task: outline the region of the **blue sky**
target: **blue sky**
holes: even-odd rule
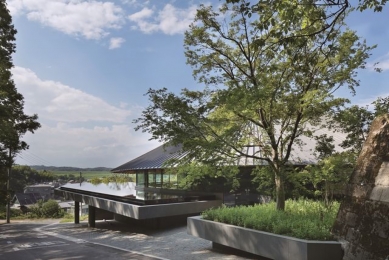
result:
[[[183,43],[183,32],[187,29],[195,14],[196,6],[203,1],[125,0],[108,1],[58,0],[7,0],[17,31],[17,51],[13,58],[14,63],[13,76],[16,85],[25,98],[25,111],[29,114],[37,113],[42,126],[35,134],[27,134],[24,139],[30,144],[30,149],[22,153],[17,159],[17,163],[30,165],[37,164],[60,166],[95,167],[99,166],[114,167],[138,156],[159,145],[157,141],[148,141],[149,135],[134,131],[132,122],[148,104],[148,100],[144,93],[150,88],[160,88],[165,87],[176,92],[183,88],[199,89],[203,88],[193,78],[191,69],[185,62]],[[374,13],[370,11],[352,13],[348,18],[348,25],[366,39],[369,45],[378,44],[369,60],[369,64],[379,61],[383,72],[377,73],[369,69],[360,72],[358,78],[362,81],[356,96],[349,97],[347,91],[338,94],[347,96],[356,104],[367,104],[379,96],[387,96],[389,92],[389,25],[389,10],[387,6],[382,13]],[[205,1],[217,5],[219,1]]]

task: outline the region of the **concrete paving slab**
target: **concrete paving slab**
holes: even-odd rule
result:
[[[42,230],[43,227],[48,227],[44,224],[12,223],[10,224],[4,224],[0,225],[0,259],[24,260],[65,259],[103,259],[122,260],[126,259],[141,260],[159,260],[163,259],[111,246],[107,246],[103,244],[91,243],[87,241]]]
[[[58,221],[50,221],[46,223],[49,225],[44,225],[45,222],[40,221],[38,226],[28,227],[28,221],[23,223],[25,228],[35,229],[38,228],[41,236],[50,236],[55,234],[59,238],[73,239],[75,243],[84,241],[91,244],[108,246],[127,250],[136,254],[160,259],[179,260],[232,260],[257,259],[257,258],[241,252],[228,250],[214,249],[211,242],[203,239],[188,235],[186,231],[186,225],[178,225],[174,227],[158,229],[146,229],[143,227],[121,223],[116,221],[96,221],[96,228],[89,228],[87,222],[82,222],[79,224],[69,223],[59,224]],[[0,229],[7,225],[0,225]],[[139,259],[137,258],[126,258],[129,259]],[[71,240],[66,243],[72,243]]]

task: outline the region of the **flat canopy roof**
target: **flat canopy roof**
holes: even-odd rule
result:
[[[130,197],[124,197],[83,190],[79,188],[79,184],[73,184],[76,186],[65,186],[55,189],[55,194],[63,197],[66,199],[84,203],[94,207],[102,209],[118,214],[136,219],[146,219],[191,214],[196,214],[213,207],[219,207],[223,201],[214,194],[211,199],[209,195],[200,196],[196,196],[181,194],[182,195],[166,194],[159,194],[164,197],[168,195],[169,199],[162,199],[151,201],[149,200],[145,203],[136,203],[142,200],[136,200]],[[151,196],[158,196],[158,194],[150,193]],[[140,192],[141,194],[145,194],[144,192]]]
[[[70,190],[74,190],[90,192],[102,194],[118,196],[120,197],[135,196],[136,191],[135,189],[136,183],[133,182],[119,183],[112,182],[105,184],[106,183],[94,184],[87,182],[83,182],[81,183],[69,183],[62,186],[59,188],[64,188]]]
[[[184,192],[177,190],[170,190],[158,189],[144,190],[144,187],[136,187],[136,183],[131,182],[125,183],[121,183],[111,182],[107,184],[101,183],[96,185],[88,182],[67,184],[57,189],[58,190],[81,194],[93,196],[117,201],[139,205],[151,205],[169,203],[176,203],[197,200],[215,200],[215,194],[211,193],[197,192]]]

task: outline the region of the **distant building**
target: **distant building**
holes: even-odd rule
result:
[[[40,200],[43,200],[43,198],[40,193],[16,193],[13,198],[11,202],[12,206],[12,208],[17,208],[22,210],[23,211],[27,211],[29,207],[30,207],[35,204]]]
[[[45,201],[54,198],[54,186],[46,184],[37,184],[39,185],[34,185],[26,186],[25,190],[24,188],[24,193],[36,193],[40,194],[41,198]]]

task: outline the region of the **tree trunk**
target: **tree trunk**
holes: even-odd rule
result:
[[[325,198],[324,202],[325,200],[325,205],[328,206],[329,206],[329,185],[327,181],[325,181]]]
[[[276,193],[276,209],[284,211],[285,209],[285,197],[284,184],[284,180],[281,174],[279,173],[275,175]]]
[[[11,201],[10,186],[10,181],[12,165],[10,166],[8,166],[7,181],[7,195],[6,193],[7,198],[6,215],[6,223],[10,223],[10,205]],[[11,157],[11,149],[9,149],[9,160]]]

